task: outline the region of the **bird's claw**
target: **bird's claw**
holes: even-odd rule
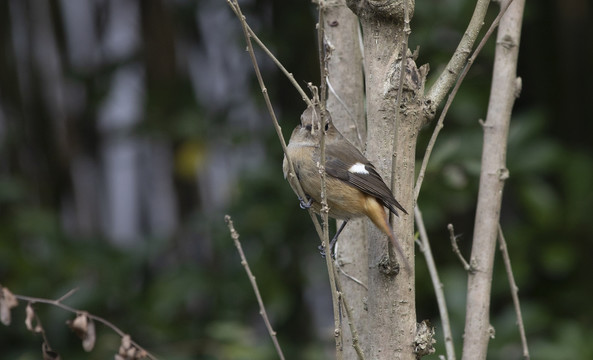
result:
[[[325,248],[323,244],[322,244],[318,246],[318,249],[322,258],[325,258],[326,256]],[[334,261],[336,258],[335,249],[332,245],[331,248],[331,252],[330,250],[331,256],[331,257]]]
[[[307,201],[299,197],[300,207],[302,209],[308,209],[311,207],[312,203],[312,199],[307,195],[306,194],[307,200]]]

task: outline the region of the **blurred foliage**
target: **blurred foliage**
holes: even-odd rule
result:
[[[68,160],[48,133],[51,120],[37,92],[30,107],[22,102],[17,90],[8,5],[2,4],[0,34],[4,54],[0,60],[0,99],[6,116],[29,119],[0,130],[0,283],[18,294],[56,299],[75,287],[79,290],[65,302],[110,320],[153,353],[167,359],[277,359],[258,312],[257,303],[222,219],[225,213],[231,214],[285,354],[292,359],[331,359],[331,311],[324,264],[317,252],[317,242],[310,221],[281,176],[281,153],[273,129],[267,122],[256,132],[247,132],[226,119],[232,109],[212,109],[197,99],[185,76],[161,77],[150,57],[151,35],[146,32],[153,25],[144,8],[146,49],[133,57],[146,64],[148,81],[145,119],[133,132],[164,140],[175,152],[174,175],[180,210],[180,225],[173,237],[146,236],[134,249],[115,248],[103,233],[75,236],[66,231],[62,200],[72,185],[68,179]],[[593,251],[593,151],[590,116],[584,105],[591,96],[592,45],[579,36],[591,28],[590,14],[570,12],[567,4],[547,2],[527,3],[518,72],[523,80],[523,91],[516,104],[509,139],[507,159],[510,177],[506,184],[501,218],[518,286],[532,358],[545,359],[592,359],[593,311],[588,303],[593,293],[588,256]],[[478,120],[486,115],[493,48],[492,40],[470,72],[455,101],[434,150],[419,199],[446,294],[458,353],[463,336],[466,276],[450,249],[446,224],[454,223],[463,254],[469,255],[481,157],[482,132]],[[256,0],[244,4],[248,19],[297,80],[318,82],[313,6],[295,1]],[[417,2],[409,47],[421,46],[418,64],[430,62],[433,77],[443,68],[473,10],[473,1],[449,0],[437,2]],[[192,169],[201,169],[214,144],[224,144],[236,150],[249,141],[261,143],[266,153],[257,166],[244,168],[232,184],[231,202],[222,209],[205,207],[199,200]],[[65,62],[65,76],[83,81],[89,100],[73,128],[75,146],[94,159],[100,150],[96,112],[107,91],[108,80],[122,63],[82,73]],[[65,358],[105,359],[112,356],[121,340],[109,330],[98,324],[96,350],[85,355],[78,340],[63,323],[74,315],[38,303],[36,307],[53,347]],[[490,359],[521,359],[521,348],[505,272],[497,258],[492,295],[492,322],[497,336],[490,342]],[[6,359],[38,359],[41,339],[24,330],[24,306],[21,301],[10,327],[0,326],[0,350]],[[303,107],[295,91],[264,57],[259,55],[272,99],[282,118],[285,135],[289,134]],[[161,1],[154,0],[174,25],[172,36],[202,45],[203,29],[195,25],[198,6],[207,2],[176,1],[164,7]],[[435,358],[444,352],[437,307],[423,257],[417,256],[418,319],[431,319],[439,334]],[[58,9],[61,2],[50,2],[61,52],[66,47]],[[429,125],[419,141],[418,154],[420,161],[432,129]],[[262,109],[261,93],[253,80],[250,95]],[[240,30],[236,27],[237,46],[243,46]],[[174,43],[164,47],[175,52]],[[572,50],[563,45],[569,38]]]

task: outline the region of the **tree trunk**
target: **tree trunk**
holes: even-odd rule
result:
[[[392,160],[395,164],[397,177],[394,192],[396,199],[412,214],[413,208],[414,169],[416,140],[420,126],[426,122],[422,112],[425,69],[417,69],[413,60],[408,58],[406,66],[403,98],[399,109],[395,109],[401,62],[401,43],[403,39],[404,19],[403,3],[391,3],[382,7],[375,2],[349,1],[348,6],[358,15],[362,25],[365,67],[367,118],[367,157],[376,166],[386,183],[390,184]],[[367,359],[414,359],[413,347],[416,330],[415,295],[413,260],[414,245],[413,236],[413,216],[403,214],[395,221],[394,231],[401,244],[410,267],[405,269],[402,264],[399,275],[396,270],[396,262],[402,263],[389,247],[387,239],[372,225],[368,225],[368,288],[367,305],[368,311],[366,340],[362,345]],[[400,111],[399,127],[395,135],[396,147],[395,156],[392,156],[394,136],[393,122],[396,111]],[[413,13],[413,2],[408,2],[409,13]]]

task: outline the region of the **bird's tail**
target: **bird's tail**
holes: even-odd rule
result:
[[[404,257],[403,249],[389,223],[389,219],[382,205],[377,200],[377,199],[369,196],[366,200],[366,214],[372,221],[382,232],[388,236],[393,246],[396,250],[401,258],[407,272],[411,275],[411,268],[405,256]]]

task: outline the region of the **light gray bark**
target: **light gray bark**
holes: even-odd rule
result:
[[[463,351],[462,360],[475,360],[486,359],[488,342],[492,331],[489,320],[490,296],[495,247],[498,233],[498,226],[504,182],[509,176],[506,166],[506,147],[512,107],[520,89],[520,81],[516,76],[516,71],[524,0],[515,0],[501,20],[498,31],[490,99],[486,121],[483,125],[484,138],[481,173],[471,258],[471,264],[477,271],[469,274]]]
[[[391,162],[395,160],[397,179],[394,193],[397,200],[412,214],[416,139],[420,128],[426,121],[423,110],[423,95],[426,70],[417,68],[412,58],[406,61],[403,98],[399,109],[395,109],[395,105],[401,65],[400,43],[403,35],[403,2],[348,1],[349,7],[358,15],[362,25],[365,67],[367,118],[367,157],[373,162],[385,181],[390,184]],[[368,300],[367,338],[363,345],[368,359],[414,359],[413,346],[416,329],[415,294],[413,259],[413,215],[402,215],[395,222],[394,230],[402,246],[410,268],[401,270],[399,275],[395,270],[396,262],[401,262],[389,248],[387,239],[372,225],[368,226]],[[396,156],[392,158],[393,140],[393,121],[395,112],[401,110],[399,126],[396,132]],[[408,2],[409,12],[413,12],[413,2]]]
[[[335,125],[346,138],[363,152],[366,138],[366,124],[364,112],[364,92],[363,71],[358,19],[346,5],[345,0],[332,0],[325,3],[325,32],[327,44],[331,49],[331,55],[328,62],[329,85],[327,105]],[[337,249],[337,262],[342,271],[338,271],[340,290],[350,309],[351,319],[348,319],[346,312],[342,310],[341,317],[344,349],[343,350],[343,359],[358,359],[353,344],[353,338],[347,321],[351,321],[356,330],[360,347],[367,342],[368,331],[366,329],[367,314],[366,305],[367,291],[365,287],[347,276],[353,277],[366,285],[368,272],[367,255],[366,222],[361,219],[352,219],[341,234]]]

